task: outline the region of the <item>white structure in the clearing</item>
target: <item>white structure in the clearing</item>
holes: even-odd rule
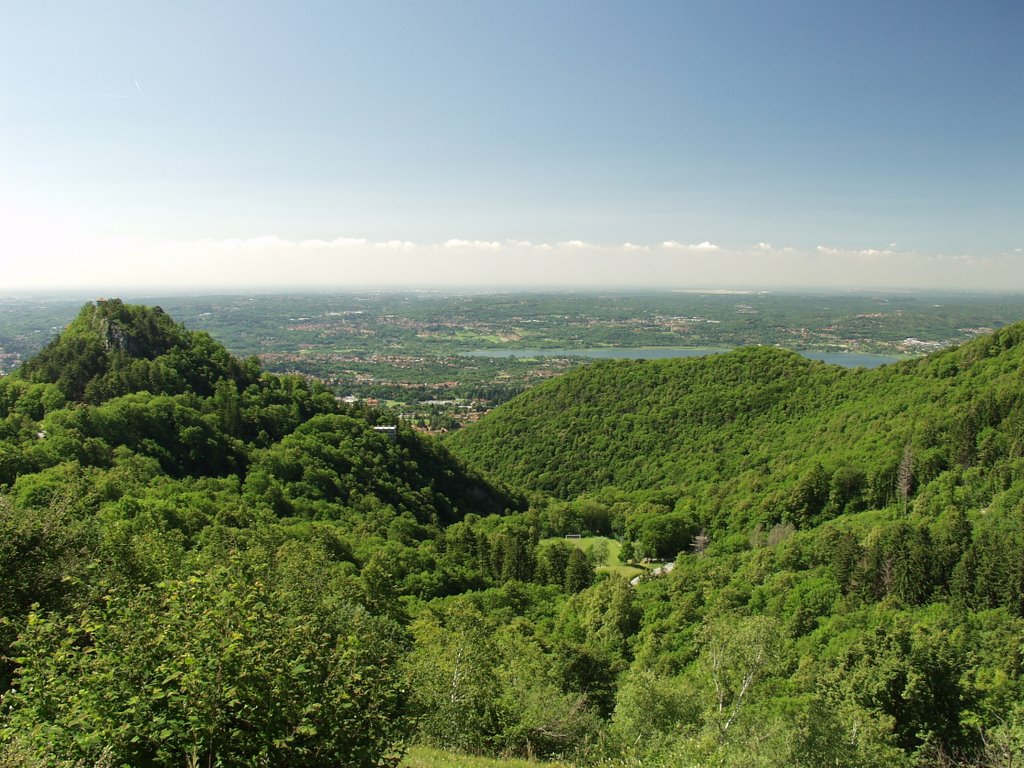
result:
[[[675,568],[675,561],[669,562],[652,570],[648,573],[637,576],[630,581],[631,586],[636,586],[643,581],[652,578],[660,577],[669,573]]]

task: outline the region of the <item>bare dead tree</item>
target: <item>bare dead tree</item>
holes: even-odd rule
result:
[[[694,554],[699,555],[703,554],[707,547],[710,541],[709,537],[703,529],[691,540],[691,550]]]

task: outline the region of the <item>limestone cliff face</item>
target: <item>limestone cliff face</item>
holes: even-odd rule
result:
[[[86,305],[82,314],[88,314],[88,325],[104,342],[105,349],[120,351],[132,357],[152,359],[166,352],[181,341],[181,331],[167,316],[160,307],[145,308],[139,313],[139,308],[124,304],[118,299],[100,299],[93,305]]]

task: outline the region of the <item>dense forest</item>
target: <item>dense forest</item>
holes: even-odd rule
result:
[[[871,371],[840,369],[773,348],[747,348],[704,359],[596,362],[525,392],[441,444],[338,398],[309,379],[265,373],[254,359],[237,360],[206,333],[187,330],[161,310],[109,300],[87,305],[57,338],[0,383],[0,766],[394,766],[412,742],[465,752],[560,758],[578,765],[1009,766],[1024,758],[1024,325],[1010,326],[958,348]],[[611,545],[643,576],[631,584],[606,557]],[[645,560],[675,562],[656,576]]]

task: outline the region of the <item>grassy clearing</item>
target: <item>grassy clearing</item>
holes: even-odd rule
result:
[[[589,552],[595,548],[605,547],[606,554],[602,561],[597,564],[597,573],[614,573],[629,579],[644,573],[648,570],[639,566],[625,565],[618,559],[621,551],[621,543],[612,538],[604,537],[585,537],[578,539],[563,539],[569,544]],[[550,539],[554,540],[564,540],[562,539]]]
[[[568,764],[531,761],[516,759],[500,759],[462,755],[422,746],[416,746],[411,748],[401,764],[401,768],[569,768]]]
[[[631,581],[635,577],[647,573],[649,569],[642,567],[619,563],[611,566],[599,566],[596,570],[600,573],[613,573],[621,576]]]

